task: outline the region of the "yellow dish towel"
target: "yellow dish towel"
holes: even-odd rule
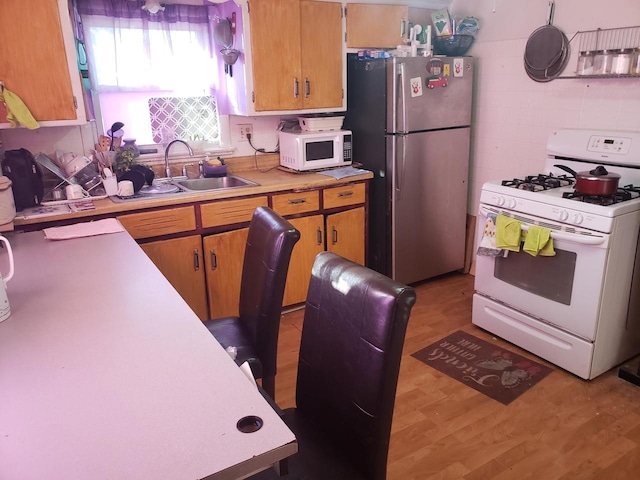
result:
[[[521,223],[514,219],[501,215],[497,215],[496,218],[495,241],[496,247],[516,252],[519,252],[521,239]]]
[[[27,107],[18,95],[1,86],[0,88],[0,101],[5,103],[7,110],[7,119],[12,127],[16,127],[19,123],[31,130],[39,128],[39,125]]]
[[[553,239],[550,237],[551,233],[550,229],[538,226],[530,226],[528,231],[526,234],[524,242],[523,250],[533,256],[541,255],[542,256],[555,256],[555,251],[553,247]]]

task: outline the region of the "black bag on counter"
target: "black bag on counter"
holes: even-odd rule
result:
[[[2,173],[12,181],[12,188],[16,210],[19,211],[25,208],[32,207],[40,204],[43,197],[44,189],[41,171],[38,166],[32,153],[25,149],[21,148],[16,150],[9,150],[5,151],[2,163]]]

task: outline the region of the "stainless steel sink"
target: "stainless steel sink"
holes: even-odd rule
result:
[[[173,183],[182,189],[189,192],[197,192],[245,187],[252,186],[258,186],[259,184],[234,175],[228,175],[224,177],[199,178],[189,179],[173,180]]]

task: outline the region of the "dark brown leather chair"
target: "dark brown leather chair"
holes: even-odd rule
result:
[[[232,346],[237,348],[236,363],[239,365],[247,361],[255,378],[262,379],[262,387],[271,397],[275,399],[275,381],[277,357],[277,348],[283,296],[291,254],[294,246],[300,237],[300,232],[274,211],[267,207],[258,207],[253,214],[249,228],[243,263],[239,304],[239,316],[208,320],[203,323],[224,348]]]
[[[320,479],[324,480],[385,479],[391,427],[399,369],[408,319],[416,298],[415,291],[376,272],[331,253],[323,252],[315,260],[307,298],[299,358],[296,392],[297,408],[284,410],[282,417],[296,435],[300,451],[279,465],[289,467],[285,479]],[[274,469],[259,473],[255,478],[279,478]]]

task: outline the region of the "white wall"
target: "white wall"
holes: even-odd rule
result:
[[[454,16],[473,15],[479,19],[481,27],[477,40],[469,53],[476,58],[476,80],[470,182],[469,213],[476,214],[481,186],[486,181],[539,173],[544,164],[546,141],[550,133],[557,128],[588,128],[640,130],[640,79],[560,79],[544,83],[535,82],[528,77],[523,68],[523,55],[528,37],[537,28],[545,24],[548,0],[454,0],[450,9]],[[607,2],[591,0],[556,0],[553,24],[564,32],[570,40],[577,31],[635,26],[640,24],[640,0],[611,0]],[[572,75],[576,67],[576,60],[573,54],[563,75]],[[570,43],[574,55],[579,50],[578,45]]]

